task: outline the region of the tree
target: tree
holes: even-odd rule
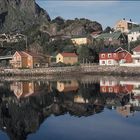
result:
[[[82,64],[83,60],[85,62],[93,62],[94,60],[94,55],[91,49],[87,46],[83,46],[85,45],[82,46],[77,49],[77,53],[79,58],[79,60]]]
[[[103,32],[104,33],[109,33],[114,31],[111,27],[107,26]]]

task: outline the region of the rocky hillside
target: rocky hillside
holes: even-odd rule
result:
[[[23,36],[19,39],[15,38],[15,35],[17,38],[17,32],[26,35],[28,39],[28,46],[30,50],[38,51],[39,50],[50,55],[54,55],[58,53],[59,52],[65,52],[63,51],[72,52],[80,52],[79,50],[75,48],[72,42],[69,38],[72,36],[88,36],[90,33],[98,31],[102,31],[102,26],[100,23],[84,18],[78,19],[78,18],[66,20],[60,17],[56,17],[55,19],[51,20],[47,12],[38,5],[37,4],[34,0],[0,0],[0,34],[2,33],[6,33],[6,35],[11,37],[13,39],[9,41],[5,40],[5,37],[3,40],[3,36],[0,36],[0,47],[3,46],[7,49],[3,49],[0,53],[0,55],[5,55],[15,51],[16,50],[25,50],[26,46],[25,37]],[[42,49],[38,49],[37,44],[42,47],[40,48]],[[90,47],[87,51],[87,52],[91,52]],[[30,44],[35,44],[33,45],[37,47],[31,47],[34,46]],[[88,57],[90,55],[88,54],[87,54]],[[84,56],[86,56],[85,53]],[[17,39],[16,41],[14,40]]]
[[[49,33],[51,35],[82,35],[93,32],[94,31],[100,31],[102,30],[102,26],[97,22],[95,21],[91,21],[87,19],[77,19],[77,18],[73,20],[64,20],[63,18],[59,17],[58,17],[51,21],[49,16],[47,12],[45,10],[38,6],[35,0],[0,0],[0,33],[7,32],[18,32],[26,30],[33,25],[41,25],[41,31]]]
[[[35,2],[35,0],[0,0],[0,32],[7,32],[22,31],[29,28],[30,26],[34,24],[39,24],[46,23],[51,20],[47,12],[38,6]]]
[[[102,26],[98,22],[89,20],[89,19],[82,18],[80,19],[76,18],[73,20],[64,20],[64,19],[60,17],[57,17],[51,21],[50,24],[46,25],[43,25],[42,27],[42,31],[45,31],[50,33],[50,35],[66,35],[71,36],[75,35],[79,36],[80,35],[84,35],[89,34],[96,31],[102,31]]]

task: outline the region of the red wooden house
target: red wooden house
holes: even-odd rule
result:
[[[99,55],[99,64],[102,65],[118,65],[122,63],[131,63],[132,61],[132,56],[130,52],[129,54],[129,52],[125,50],[120,47],[121,48],[116,49],[112,48],[104,48]]]

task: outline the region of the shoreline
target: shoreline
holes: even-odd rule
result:
[[[82,83],[97,83],[101,81],[99,80],[112,81],[117,81],[115,82],[124,81],[131,81],[140,82],[140,75],[139,77],[137,76],[131,77],[133,76],[126,77],[128,76],[110,76],[96,75],[85,74],[81,75],[74,75],[76,76],[68,75],[56,75],[40,76],[16,76],[10,77],[12,76],[8,77],[10,76],[4,77],[6,76],[1,77],[0,82],[0,83],[3,82],[10,82],[17,81],[15,82],[37,81],[47,81],[51,82],[60,81],[69,81],[74,80],[78,81]]]
[[[94,75],[111,76],[130,76],[140,76],[140,68],[138,67],[131,67],[113,66],[105,66],[93,65],[91,66],[78,66],[60,67],[54,67],[44,68],[26,69],[6,69],[0,70],[0,75],[1,77],[6,76],[4,77],[23,76],[32,76],[37,77],[42,76],[46,76],[53,75],[51,76],[59,75],[57,76],[70,75],[75,76],[80,75],[78,76],[87,74],[90,75]]]

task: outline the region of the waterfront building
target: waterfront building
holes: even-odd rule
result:
[[[124,66],[135,67],[140,67],[140,45],[139,45],[133,49],[132,50],[133,54],[132,52],[132,62],[129,62],[120,64],[120,66]]]
[[[74,53],[68,53],[62,52],[64,53],[59,53],[56,57],[56,63],[72,64],[70,65],[72,65],[78,62],[78,56]]]
[[[140,45],[139,45],[132,50],[133,52],[132,59],[133,57],[133,62],[135,65],[139,65],[140,67]]]
[[[37,54],[29,52],[23,51],[16,51],[13,56],[12,61],[11,59],[10,63],[13,68],[30,68],[43,67],[47,67],[50,62],[50,58],[49,56],[45,56],[41,54]]]
[[[118,65],[122,63],[130,63],[132,62],[132,58],[131,54],[127,51],[123,49],[121,47],[117,49],[113,48],[104,48],[99,54],[99,64],[102,65]]]

